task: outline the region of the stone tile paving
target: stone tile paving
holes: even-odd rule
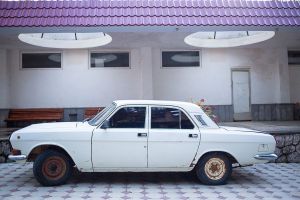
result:
[[[293,163],[287,164],[283,163],[277,164],[273,163],[256,165],[242,168],[235,168],[231,178],[227,185],[219,186],[208,186],[200,184],[192,173],[76,173],[73,177],[67,184],[56,187],[43,187],[38,184],[33,176],[31,163],[10,163],[0,165],[0,199],[44,199],[48,200],[53,199],[119,199],[123,200],[140,199],[144,200],[157,199],[174,200],[178,199],[182,200],[199,199],[229,199],[227,200],[242,199],[300,199],[300,164]]]

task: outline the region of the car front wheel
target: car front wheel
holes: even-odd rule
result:
[[[71,166],[69,158],[65,155],[59,152],[51,150],[47,150],[38,156],[34,162],[33,168],[33,172],[35,177],[39,183],[45,186],[54,186],[63,184],[68,180],[71,175]]]
[[[205,155],[204,155],[199,162],[196,167],[196,173],[198,178],[203,184],[212,185],[221,185],[226,184],[226,183],[228,179],[231,175],[232,169],[232,165],[229,159],[226,155],[219,153],[213,153]]]

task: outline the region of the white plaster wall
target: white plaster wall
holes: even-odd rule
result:
[[[291,103],[295,103],[300,102],[300,65],[296,66],[295,65],[291,65],[289,66],[290,84],[290,89],[291,99]]]
[[[290,95],[290,82],[289,78],[290,78],[289,72],[288,61],[288,52],[286,48],[279,48],[277,52],[278,69],[279,73],[278,72],[280,88],[279,95],[279,102],[284,103],[289,103],[291,102]]]
[[[251,104],[278,103],[289,103],[289,93],[288,66],[284,64],[287,55],[282,53],[287,49],[234,48],[228,49],[202,49],[202,66],[197,68],[175,68],[171,69],[161,68],[161,49],[157,47],[144,46],[131,49],[131,69],[100,68],[94,69],[89,69],[89,50],[63,50],[63,69],[20,69],[19,56],[21,50],[17,49],[8,51],[8,57],[10,72],[10,96],[9,107],[14,108],[57,107],[80,107],[103,106],[116,99],[152,99],[194,101],[204,98],[207,104],[216,105],[232,105],[231,88],[231,68],[249,68],[251,75]],[[5,78],[1,74],[0,81],[7,82]],[[290,93],[295,93],[293,88]]]
[[[8,108],[9,106],[9,73],[7,63],[7,51],[3,49],[0,49],[0,108]]]
[[[140,61],[139,64],[141,68],[141,80],[142,86],[141,91],[142,95],[142,99],[153,99],[153,84],[152,69],[153,71],[152,62],[152,58],[153,60],[152,53],[152,48],[150,47],[142,47],[139,52],[140,52],[138,60]]]
[[[118,68],[114,69],[110,68],[99,68],[93,69],[89,68],[89,54],[88,50],[67,50],[63,51],[63,69],[20,69],[19,56],[20,50],[10,50],[9,56],[11,71],[11,102],[10,107],[15,108],[61,107],[79,107],[104,106],[116,99],[137,99],[141,98],[141,79],[139,61],[135,58],[138,58],[138,51],[134,49],[131,52],[131,68],[122,69]]]
[[[280,99],[280,82],[278,54],[282,50],[276,49],[244,49],[240,48],[224,49],[202,49],[202,66],[197,68],[161,68],[160,55],[161,50],[157,48],[154,51],[155,58],[153,60],[153,83],[154,99],[168,99],[173,100],[196,101],[204,98],[207,104],[214,105],[224,105],[232,104],[231,87],[231,69],[236,68],[249,68],[251,75],[251,104],[277,103],[281,103],[287,99]],[[283,81],[284,87],[289,87],[285,80]]]

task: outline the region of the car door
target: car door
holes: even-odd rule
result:
[[[148,140],[148,167],[151,168],[180,168],[189,167],[193,160],[196,154],[199,145],[200,139],[200,135],[199,130],[195,124],[182,109],[176,107],[158,106],[150,106],[150,126]]]
[[[117,109],[106,121],[107,128],[99,127],[94,130],[92,141],[92,157],[93,167],[95,171],[105,168],[140,168],[147,167],[147,141],[148,131],[147,118],[148,106],[131,105],[133,106],[125,106]]]

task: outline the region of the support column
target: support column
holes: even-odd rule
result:
[[[152,48],[150,47],[142,47],[140,50],[140,60],[139,64],[141,68],[141,99],[153,99],[153,83],[152,70],[153,72]]]
[[[0,49],[0,108],[8,108],[9,106],[9,75],[7,63],[7,51],[4,49]]]
[[[10,93],[9,82],[9,73],[7,59],[7,50],[3,49],[0,49],[0,127],[4,127],[6,124],[4,120],[7,118],[10,105],[9,104]]]
[[[279,81],[280,85],[279,86],[280,91],[279,96],[279,103],[290,103],[290,84],[289,75],[288,56],[287,52],[288,53],[286,48],[280,48],[282,49],[278,49],[278,55]]]

